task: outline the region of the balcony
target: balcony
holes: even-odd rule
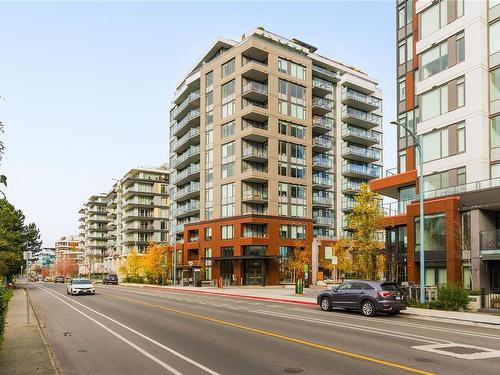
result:
[[[320,96],[324,96],[329,94],[332,93],[333,89],[333,83],[330,83],[332,82],[317,77],[313,77],[312,84],[312,89],[313,95]]]
[[[324,134],[326,133],[333,130],[334,124],[334,119],[332,118],[321,116],[316,116],[318,115],[314,116],[313,117],[313,121],[312,123],[314,132]]]
[[[374,114],[363,111],[347,106],[343,106],[342,111],[342,121],[354,125],[362,127],[369,129],[382,125],[382,117]]]
[[[480,255],[483,260],[500,260],[500,229],[493,230],[480,231]]]
[[[333,180],[332,178],[326,177],[319,175],[313,174],[313,188],[331,190],[333,187]]]
[[[313,64],[312,68],[313,74],[313,76],[320,77],[337,82],[341,79],[341,76],[339,72],[336,72]]]
[[[242,152],[242,160],[243,160],[251,162],[264,163],[268,161],[268,152],[267,147],[245,147],[244,145]]]
[[[312,202],[313,206],[327,207],[331,207],[333,204],[333,197],[329,196],[313,195],[313,197]]]
[[[182,120],[174,125],[172,129],[172,135],[173,135],[179,138],[186,134],[192,126],[199,126],[200,120],[200,109],[194,109],[189,112]]]
[[[178,189],[175,193],[174,197],[175,201],[180,202],[200,195],[200,183],[198,182],[191,182],[190,184],[185,186],[181,189]]]
[[[200,168],[199,164],[192,164],[192,165],[181,172],[175,175],[172,182],[176,185],[182,185],[193,180],[199,179]]]
[[[154,232],[155,230],[154,226],[149,224],[145,224],[141,222],[140,223],[136,223],[131,225],[126,225],[124,228],[124,232],[128,233],[135,232]]]
[[[334,223],[334,218],[325,216],[316,216],[314,217],[313,218],[313,225],[316,226],[322,226],[333,227]]]
[[[401,201],[386,203],[381,205],[382,208],[386,216],[392,216],[405,215],[407,211],[407,205],[412,202],[409,200],[407,201]]]
[[[259,122],[242,119],[242,139],[244,139],[255,142],[262,143],[266,142],[268,139],[267,134],[268,126],[267,122]]]
[[[268,64],[268,52],[255,47],[251,47],[242,53],[242,76],[248,79],[260,82],[265,82],[268,78],[267,70]]]
[[[243,100],[242,109],[242,119],[258,122],[264,123],[268,121],[267,103],[263,103],[252,101]]]
[[[327,170],[332,168],[333,166],[333,161],[331,158],[318,155],[317,155],[313,157],[313,161],[312,165],[313,169],[320,170]]]
[[[179,139],[176,140],[172,145],[172,151],[177,153],[181,153],[188,149],[191,145],[200,143],[200,129],[201,128],[197,127],[191,129],[183,136]]]
[[[347,178],[346,178],[342,180],[341,192],[344,194],[350,194],[352,195],[358,193],[361,189],[361,185],[368,182],[361,180],[355,180]]]
[[[312,145],[313,150],[319,152],[324,152],[331,151],[333,148],[333,139],[327,136],[313,136],[313,140]]]
[[[244,190],[242,193],[242,202],[256,204],[264,204],[268,202],[268,196],[267,191],[249,190]]]
[[[345,125],[342,128],[342,132],[341,136],[343,140],[360,144],[367,146],[371,146],[375,144],[379,144],[381,141],[381,133],[375,132],[376,131],[365,130]]]
[[[255,183],[265,183],[268,181],[268,177],[267,173],[268,171],[267,164],[263,164],[243,161],[242,164],[242,171],[241,180],[246,182]]]
[[[350,163],[344,163],[342,166],[342,175],[347,177],[351,177],[365,179],[372,179],[380,177],[381,167],[373,165],[361,165]]]
[[[332,111],[333,109],[333,101],[328,99],[317,97],[314,96],[312,102],[312,108],[313,114],[324,115]]]
[[[200,202],[198,201],[192,201],[182,206],[178,206],[176,210],[175,215],[176,218],[180,218],[194,215],[195,214],[199,213],[200,206]]]
[[[174,168],[181,169],[194,162],[198,161],[200,157],[200,146],[198,145],[196,146],[191,146],[187,151],[173,159],[171,163],[173,169]]]
[[[351,197],[342,197],[341,208],[343,212],[348,212],[352,211],[355,204],[355,199]]]
[[[372,111],[380,108],[381,104],[381,100],[377,98],[370,96],[348,88],[344,87],[342,91],[341,102],[346,105],[350,106],[366,111]]]
[[[173,110],[171,115],[171,119],[176,120],[177,120],[186,114],[188,110],[193,108],[195,107],[199,107],[200,91],[200,89],[189,94],[185,100],[178,106]]]
[[[242,91],[242,97],[246,99],[258,102],[267,102],[268,98],[268,89],[266,84],[261,83],[254,81],[250,81],[243,86]]]
[[[344,144],[342,148],[342,157],[353,160],[364,162],[371,162],[379,160],[381,155],[380,150],[373,148],[367,148],[357,147],[352,145],[348,146]]]

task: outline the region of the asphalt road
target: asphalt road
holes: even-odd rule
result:
[[[31,293],[32,302],[54,357],[55,362],[61,374],[187,374],[387,374],[405,373],[416,374],[500,374],[500,327],[444,323],[401,316],[366,318],[356,313],[324,312],[315,307],[228,297],[159,290],[149,290],[119,286],[98,286],[95,296],[66,296],[66,285],[38,283]]]

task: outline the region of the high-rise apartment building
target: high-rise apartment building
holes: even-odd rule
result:
[[[107,252],[105,260],[105,268],[107,272],[119,272],[119,267],[130,253],[135,250],[139,253],[143,253],[150,242],[168,244],[168,214],[169,205],[168,196],[169,174],[166,165],[158,168],[133,168],[119,181],[113,187],[107,195],[107,216],[109,220],[107,224]]]
[[[107,205],[108,201],[106,194],[92,195],[80,210],[80,222],[81,236],[83,240],[84,258],[80,265],[80,273],[84,274],[93,273],[104,273],[104,258],[106,255],[108,236],[107,238],[107,224],[109,220],[107,216]]]
[[[398,200],[387,208],[390,216],[387,220],[387,248],[389,255],[389,278],[401,281],[419,282],[419,235],[418,178],[423,178],[425,205],[425,285],[436,285],[448,282],[462,283],[467,287],[500,290],[500,1],[472,1],[456,0],[426,1],[398,0],[397,5],[397,42],[398,122],[403,123],[422,137],[424,170],[423,176],[418,176],[416,168],[419,156],[412,139],[402,127],[398,128],[398,170],[390,173],[385,177],[371,182],[371,189]]]
[[[221,38],[217,39],[180,84],[175,93],[170,114],[170,154],[172,197],[172,242],[176,242],[179,277],[190,275],[193,266],[204,268],[202,278],[209,280],[221,277],[232,284],[274,284],[291,280],[292,275],[283,266],[294,248],[311,246],[314,236],[328,244],[337,236],[347,235],[344,215],[352,209],[353,197],[362,183],[381,176],[382,165],[382,94],[375,79],[355,68],[317,54],[315,47],[296,39],[290,40],[259,28],[237,41]],[[330,256],[321,249],[320,257]]]

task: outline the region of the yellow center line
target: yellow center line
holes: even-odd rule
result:
[[[400,364],[362,355],[339,349],[333,347],[291,337],[272,332],[222,320],[185,311],[132,299],[105,293],[100,293],[108,296],[112,298],[124,300],[129,302],[146,306],[187,316],[243,330],[291,342],[326,351],[361,360],[402,370],[413,373],[425,375],[435,375],[433,373],[406,366]]]

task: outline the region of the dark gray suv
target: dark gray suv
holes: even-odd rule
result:
[[[395,315],[406,308],[401,291],[397,283],[379,281],[353,280],[344,283],[318,295],[317,302],[324,311],[332,310],[332,308],[343,308],[347,310],[360,310],[364,316],[373,316],[378,312],[384,312],[390,315]]]

